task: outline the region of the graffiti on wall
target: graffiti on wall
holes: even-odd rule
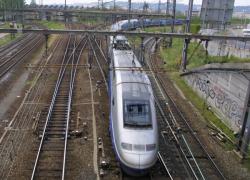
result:
[[[238,127],[236,128],[240,128],[241,124],[241,119],[243,112],[243,105],[239,105],[238,102],[231,98],[227,92],[217,84],[214,83],[210,81],[208,77],[204,76],[203,77],[196,75],[194,79],[193,86],[201,92],[208,102],[212,103],[213,106],[220,110],[221,113],[226,117],[232,121],[232,125]]]

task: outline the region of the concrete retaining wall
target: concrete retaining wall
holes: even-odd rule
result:
[[[234,131],[238,132],[240,129],[242,124],[242,120],[245,115],[244,109],[245,105],[248,100],[248,92],[249,82],[248,77],[247,79],[248,74],[243,74],[239,72],[235,71],[228,71],[222,70],[224,71],[214,70],[205,70],[201,71],[199,68],[199,71],[188,73],[183,74],[183,76],[188,85],[192,87],[198,94],[201,97],[209,104],[214,112],[221,118],[224,123]]]

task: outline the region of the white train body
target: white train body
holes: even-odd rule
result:
[[[158,144],[158,131],[155,108],[155,103],[150,81],[145,72],[138,70],[142,67],[133,52],[130,48],[126,38],[123,36],[118,36],[113,39],[111,36],[110,41],[109,53],[111,58],[110,69],[109,89],[110,97],[110,130],[112,141],[116,156],[120,163],[123,170],[130,175],[140,175],[144,174],[154,165],[157,160]]]

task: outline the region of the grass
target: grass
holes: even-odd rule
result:
[[[89,18],[87,19],[82,19],[81,18],[80,23],[91,25],[98,25],[96,24],[104,23],[103,19],[95,18],[90,18],[92,19]]]
[[[48,21],[42,20],[44,21],[37,21],[38,23],[42,25],[47,27],[49,29],[65,29],[65,26],[63,22],[55,21]]]
[[[22,34],[16,34],[14,38],[12,39],[11,40],[11,36],[12,35],[8,34],[2,38],[0,38],[0,46],[1,46],[5,45],[18,38],[22,36]]]
[[[170,32],[171,28],[170,26],[162,26],[158,27],[149,27],[144,29],[145,32],[164,32],[162,33],[166,32]]]
[[[128,40],[131,46],[131,47],[135,47],[134,46],[139,48],[141,43],[141,38],[137,37],[128,37]]]
[[[0,25],[0,28],[10,28],[10,22],[12,21],[8,21],[4,22],[4,24]],[[21,23],[17,23],[15,24],[19,27],[22,27],[22,24]]]
[[[202,45],[197,42],[191,42],[189,46],[188,53],[188,63],[187,68],[190,69],[198,67],[206,64],[215,63],[235,63],[250,62],[250,58],[240,58],[232,56],[229,57],[225,56],[206,56],[206,52]],[[161,57],[163,58],[167,65],[166,68],[171,71],[178,71],[181,63],[182,56],[183,40],[179,39],[174,39],[172,48],[162,48],[160,52]]]
[[[232,18],[231,23],[232,24],[242,24],[243,26],[244,23],[249,24],[250,23],[250,19],[248,18],[244,19],[246,18]]]

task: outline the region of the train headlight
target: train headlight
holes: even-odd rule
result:
[[[132,151],[132,144],[126,143],[121,143],[122,148],[126,150]]]
[[[146,151],[151,151],[155,150],[156,146],[156,144],[147,144],[146,147]]]

